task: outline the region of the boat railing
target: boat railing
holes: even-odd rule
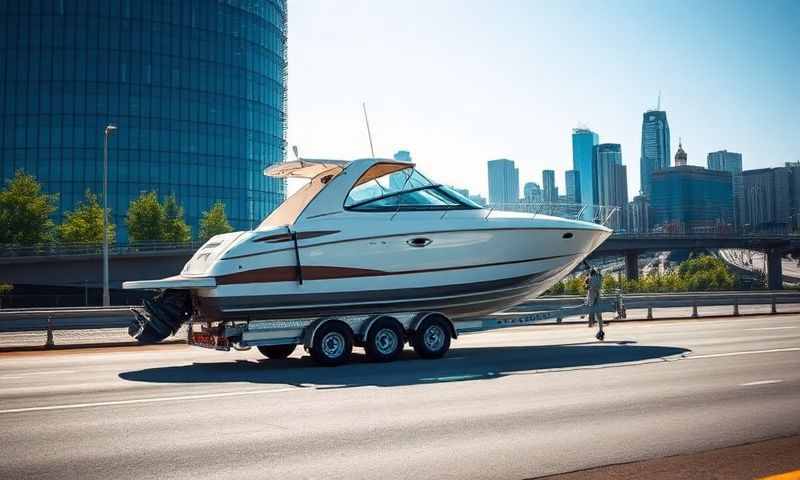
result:
[[[505,203],[491,204],[486,207],[488,211],[486,218],[495,210],[527,213],[531,213],[535,215],[545,215],[576,220],[580,220],[600,224],[605,226],[609,226],[617,222],[617,218],[619,214],[620,207],[616,206],[602,205],[593,205],[569,203],[536,202],[530,203],[521,202],[517,203]]]

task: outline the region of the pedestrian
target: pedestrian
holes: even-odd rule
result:
[[[587,295],[585,304],[588,306],[593,307],[597,305],[599,301],[601,288],[602,288],[602,276],[599,271],[592,267],[586,282]],[[596,322],[595,312],[589,312],[589,318],[588,327],[593,327]],[[597,313],[598,316],[602,314]]]

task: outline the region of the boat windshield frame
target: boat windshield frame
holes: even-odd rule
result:
[[[391,192],[378,196],[359,201],[352,204],[342,206],[346,211],[369,212],[417,211],[471,210],[478,210],[484,208],[458,195],[454,195],[450,189],[441,184],[431,183],[430,184]],[[403,205],[398,202],[397,205],[389,205],[371,208],[361,208],[367,205],[389,198],[396,197],[407,194],[431,189],[448,200],[453,203],[449,205],[441,205],[435,204]],[[431,181],[412,167],[408,167],[427,181]],[[350,194],[349,190],[345,201]],[[358,187],[358,183],[353,188]]]

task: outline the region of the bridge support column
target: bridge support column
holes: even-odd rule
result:
[[[639,276],[639,252],[634,251],[632,252],[625,252],[624,256],[625,262],[625,266],[626,278],[629,280],[638,280]]]
[[[768,288],[771,290],[781,290],[783,286],[782,273],[782,261],[783,251],[780,249],[769,249],[767,252]]]

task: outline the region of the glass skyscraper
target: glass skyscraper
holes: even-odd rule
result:
[[[555,171],[551,170],[543,170],[542,174],[543,180],[542,187],[543,185],[543,197],[545,202],[554,203],[558,201],[558,190],[555,183]]]
[[[518,170],[512,160],[506,159],[491,160],[487,162],[489,186],[489,202],[491,205],[514,204],[519,203],[519,177]]]
[[[640,174],[641,190],[646,196],[650,196],[652,175],[656,171],[670,167],[670,133],[665,110],[651,110],[643,114],[641,143]]]
[[[594,164],[595,178],[593,184],[595,195],[595,203],[599,205],[619,207],[619,211],[610,219],[612,228],[617,229],[624,228],[626,223],[626,209],[628,201],[627,180],[627,168],[622,163],[621,145],[614,143],[604,143],[594,147]]]
[[[745,222],[744,216],[745,206],[745,199],[742,172],[742,154],[725,150],[714,152],[707,154],[707,165],[709,170],[729,171],[732,175],[735,216],[737,227],[741,227]]]
[[[578,170],[566,170],[565,175],[566,195],[568,203],[581,204],[580,187],[580,176]]]
[[[596,203],[596,193],[594,187],[594,183],[596,174],[593,164],[593,147],[599,143],[599,138],[597,134],[589,129],[581,128],[575,128],[572,134],[573,170],[578,171],[579,184],[579,188],[581,203],[591,205]]]
[[[657,170],[652,176],[651,204],[654,216],[654,225],[660,229],[673,232],[697,232],[730,230],[733,225],[733,200],[731,174],[727,172],[710,170],[694,166],[681,166]]]
[[[109,204],[122,241],[126,236],[124,219],[129,202],[143,191],[154,190],[161,196],[175,193],[196,235],[201,214],[217,200],[223,201],[231,224],[237,229],[253,227],[285,198],[285,183],[263,176],[264,167],[284,160],[286,117],[287,27],[286,0],[0,0],[0,170],[5,180],[20,169],[36,176],[47,191],[60,194],[56,220],[83,198],[86,188],[102,193],[103,130],[110,123],[118,127],[109,140]]]

